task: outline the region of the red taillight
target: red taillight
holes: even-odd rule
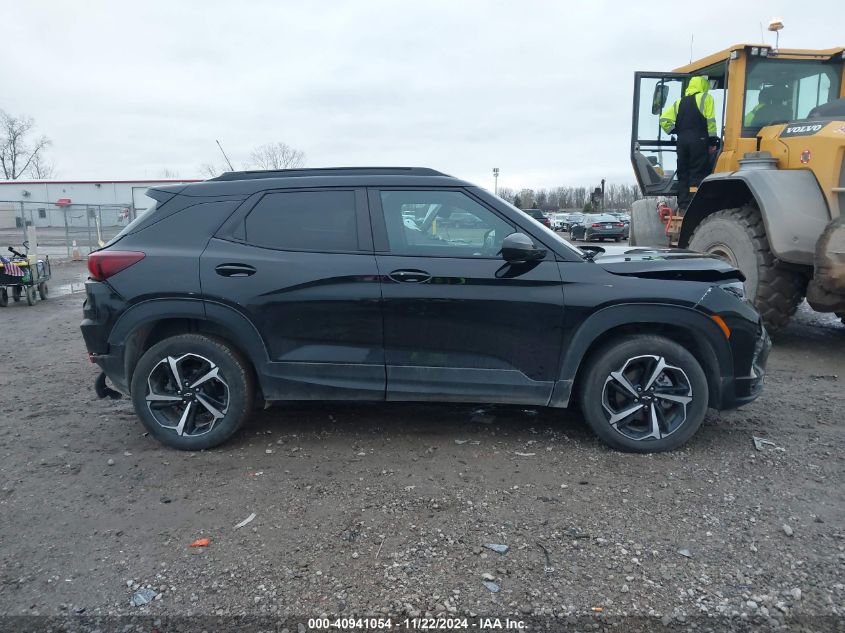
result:
[[[619,222],[614,224],[615,227],[624,227],[624,223]]]
[[[145,253],[132,251],[98,251],[88,255],[88,268],[91,278],[97,281],[103,281],[123,270],[133,265],[145,257]]]
[[[600,228],[602,225],[599,223],[594,223],[590,225],[592,226],[590,227],[595,228]]]

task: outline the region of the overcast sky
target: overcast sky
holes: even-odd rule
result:
[[[199,177],[201,164],[221,161],[214,139],[219,139],[237,168],[245,162],[253,146],[279,140],[306,151],[308,166],[383,165],[429,166],[492,188],[492,166],[501,168],[500,187],[590,185],[605,175],[610,182],[633,182],[628,153],[634,70],[669,70],[690,61],[690,36],[694,34],[693,56],[700,57],[738,42],[760,41],[760,30],[774,15],[784,19],[781,46],[826,48],[845,44],[841,18],[841,2],[830,0],[812,3],[737,1],[678,2],[450,1],[408,2],[402,0],[186,2],[181,0],[130,2],[0,0],[3,23],[0,62],[0,109],[31,116],[54,143],[49,152],[61,179],[135,179],[160,177],[166,168],[184,178]]]

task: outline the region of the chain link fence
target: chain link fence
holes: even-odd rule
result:
[[[83,257],[111,239],[136,217],[136,209],[132,203],[100,205],[90,204],[71,204],[59,206],[54,203],[40,202],[0,201],[0,249],[5,251],[6,245],[20,245],[26,238],[27,226],[35,226],[39,253],[54,257],[73,257],[77,253]]]

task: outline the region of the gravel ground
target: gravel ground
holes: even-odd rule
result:
[[[478,616],[508,617],[548,629],[553,625],[620,630],[842,630],[845,625],[845,463],[843,459],[845,327],[804,307],[793,325],[775,339],[764,396],[738,411],[709,414],[697,436],[681,451],[647,457],[613,452],[594,439],[576,412],[500,407],[325,403],[281,405],[262,412],[228,444],[216,450],[192,454],[165,449],[146,435],[127,401],[97,401],[80,332],[82,294],[58,294],[83,275],[80,263],[54,266],[53,297],[30,308],[20,303],[0,310],[0,412],[0,630],[43,630],[56,620],[79,630],[120,630],[135,623],[141,630],[190,628],[191,616],[215,616],[202,625],[210,631],[270,622],[295,630],[316,615],[386,614],[398,619],[440,614],[469,618],[469,628],[484,628]],[[133,606],[129,600],[144,587],[155,597],[149,605]],[[169,627],[124,616],[171,617]],[[484,544],[508,545],[504,555],[485,548]],[[188,547],[204,536],[211,541],[207,547]],[[234,526],[254,513],[256,518],[242,528]],[[754,436],[771,441],[755,450]]]

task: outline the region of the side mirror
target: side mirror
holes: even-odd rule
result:
[[[660,81],[655,87],[653,95],[651,113],[654,115],[659,115],[662,111],[668,99],[669,91],[669,87]]]
[[[502,243],[501,254],[504,260],[510,263],[523,263],[533,261],[537,261],[545,258],[547,251],[536,247],[530,237],[522,233],[512,233],[504,238]]]

